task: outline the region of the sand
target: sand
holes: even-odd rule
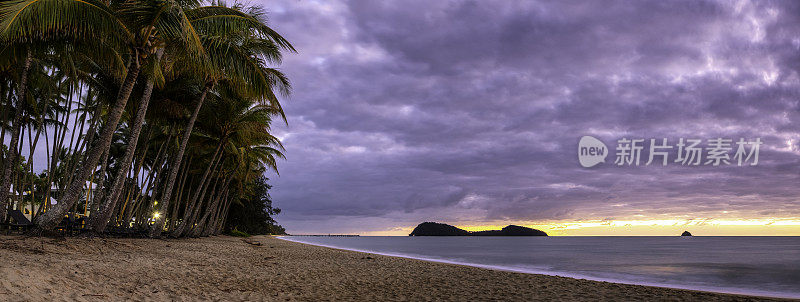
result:
[[[261,246],[246,243],[240,238],[221,236],[208,238],[169,240],[129,239],[32,238],[0,235],[0,301],[204,301],[484,301],[488,300],[519,301],[544,300],[570,301],[623,300],[656,301],[744,301],[767,300],[761,298],[591,281],[559,277],[508,272],[339,250],[290,242],[266,236],[250,237]]]

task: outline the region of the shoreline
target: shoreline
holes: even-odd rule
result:
[[[123,300],[156,301],[431,301],[483,301],[488,300],[521,301],[541,300],[552,301],[642,301],[665,300],[702,301],[786,301],[782,299],[725,294],[584,280],[564,277],[519,273],[387,256],[322,247],[265,236],[255,236],[247,239],[225,236],[184,239],[59,238],[0,236],[0,301],[115,301]]]
[[[795,300],[800,300],[800,295],[793,295],[776,292],[762,291],[752,291],[723,288],[705,287],[699,286],[695,287],[676,285],[665,283],[654,283],[630,281],[620,279],[602,278],[567,272],[540,270],[528,269],[503,266],[464,262],[445,259],[432,258],[394,253],[387,253],[368,250],[361,250],[322,244],[303,242],[290,239],[293,235],[275,235],[274,238],[291,242],[334,249],[362,253],[373,254],[391,257],[395,257],[420,261],[464,266],[499,271],[536,275],[570,278],[572,279],[640,286],[654,287],[668,289],[684,290],[741,296],[767,298],[771,298]],[[303,237],[304,235],[293,236],[296,237]]]

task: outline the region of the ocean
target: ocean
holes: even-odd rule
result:
[[[612,282],[774,297],[800,298],[800,237],[572,237],[400,237],[388,236],[336,237],[282,236],[286,240],[356,251],[519,272],[543,274]]]

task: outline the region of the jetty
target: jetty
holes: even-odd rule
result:
[[[307,234],[305,235],[288,235],[290,236],[301,237],[299,236],[314,237],[358,237],[361,235],[355,234]]]

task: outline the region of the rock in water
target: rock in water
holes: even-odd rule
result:
[[[683,236],[691,236],[693,235],[689,232],[687,231],[685,231],[680,235]]]
[[[457,227],[445,224],[433,222],[423,222],[416,227],[409,236],[464,236],[469,235],[468,231],[457,228]]]
[[[510,225],[503,228],[502,231],[505,236],[547,236],[547,234],[540,230],[519,226],[514,225]]]
[[[511,225],[505,227],[501,230],[491,230],[471,232],[450,225],[433,222],[425,222],[418,225],[409,236],[548,236],[545,232],[538,230],[521,226]]]

